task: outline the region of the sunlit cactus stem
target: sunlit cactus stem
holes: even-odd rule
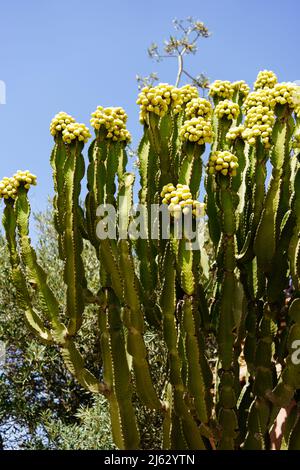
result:
[[[277,242],[280,232],[280,227],[282,219],[289,208],[290,192],[290,176],[291,172],[290,163],[290,151],[289,144],[292,134],[294,125],[291,115],[291,110],[285,106],[279,105],[276,107],[277,113],[277,119],[274,126],[272,138],[274,143],[273,150],[271,156],[271,162],[273,167],[272,174],[265,200],[264,205],[254,243],[254,249],[258,263],[264,273],[270,273],[272,270],[272,262],[277,246]],[[268,243],[266,247],[265,241],[267,237]]]
[[[235,253],[236,237],[235,205],[232,190],[232,181],[236,176],[238,165],[236,156],[227,151],[221,151],[211,154],[207,171],[214,176],[217,190],[216,199],[221,230],[221,234],[217,256],[219,266],[217,276],[217,283],[215,289],[215,301],[213,307],[213,315],[217,320],[217,337],[220,362],[219,408],[218,417],[221,428],[221,437],[219,448],[224,449],[233,449],[236,435],[237,419],[235,407],[237,399],[235,392],[235,380],[233,372],[234,352],[234,346],[235,336],[233,332],[236,325],[235,311],[235,296],[238,288],[237,286]]]

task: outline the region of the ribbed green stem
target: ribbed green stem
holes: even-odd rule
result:
[[[206,206],[206,210],[209,217],[208,220],[208,224],[210,236],[216,250],[217,249],[221,234],[221,230],[220,223],[218,216],[218,205],[216,199],[217,188],[215,180],[214,175],[207,174],[205,179],[206,199],[205,197]],[[217,119],[215,113],[213,114],[212,122],[213,130],[216,136],[211,149],[211,154],[218,150],[222,150],[226,149],[228,145],[226,141],[226,135],[231,125],[231,121],[226,119]]]
[[[58,234],[58,240],[59,254],[61,259],[64,260],[66,256],[64,252],[63,236],[64,230],[64,214],[65,212],[63,196],[64,178],[64,174],[63,170],[65,163],[67,154],[66,153],[67,148],[65,143],[63,142],[61,134],[57,134],[55,141],[55,144],[51,154],[50,162],[52,167],[53,174],[53,178],[55,194],[53,199],[54,217],[54,224]]]
[[[243,447],[244,449],[257,450],[267,449],[269,444],[268,427],[271,410],[271,404],[267,397],[273,387],[273,366],[272,362],[273,356],[274,346],[273,342],[276,331],[276,325],[272,319],[267,302],[265,302],[263,316],[259,325],[257,348],[255,354],[255,378],[253,386],[253,392],[256,397],[252,403],[248,420],[248,430]]]
[[[107,143],[101,133],[97,133],[96,138],[90,146],[88,151],[89,163],[87,170],[87,187],[88,191],[85,202],[87,227],[90,242],[94,245],[97,251],[99,247],[99,240],[96,235],[96,228],[97,222],[96,211],[99,206],[104,203],[104,196],[106,177],[106,167],[105,163],[107,158]]]
[[[222,234],[218,248],[219,272],[220,284],[218,304],[218,316],[217,337],[221,369],[220,370],[219,399],[218,409],[219,408],[218,418],[222,431],[219,446],[220,449],[234,449],[234,443],[236,436],[236,430],[238,426],[236,412],[236,404],[237,398],[235,392],[235,379],[233,371],[239,374],[239,368],[234,366],[234,345],[235,337],[234,330],[236,326],[235,309],[235,296],[237,292],[237,281],[235,273],[236,264],[235,257],[235,243],[236,222],[234,212],[234,203],[231,184],[231,179],[226,176],[221,175],[217,175],[216,180],[218,191],[218,195],[217,199],[219,208],[219,217],[222,230]]]
[[[266,169],[266,163],[268,158],[268,154],[260,140],[257,140],[256,147],[255,157],[254,172],[252,175],[252,182],[253,187],[252,198],[251,207],[252,205],[252,215],[251,227],[252,240],[256,232],[263,208],[265,193]]]
[[[52,291],[47,283],[47,276],[45,272],[38,263],[36,254],[31,245],[28,233],[30,211],[30,207],[27,198],[26,190],[23,188],[19,188],[18,197],[15,204],[16,218],[19,238],[21,259],[26,268],[26,273],[27,281],[34,283],[39,294],[46,314],[51,325],[51,334],[53,339],[60,347],[61,353],[67,368],[77,379],[82,386],[94,393],[105,393],[105,386],[98,381],[94,375],[85,368],[83,358],[75,346],[74,342],[70,336],[68,330],[60,319],[60,311],[58,302]]]
[[[295,215],[295,225],[289,248],[289,256],[291,268],[291,273],[293,281],[294,287],[299,290],[300,280],[300,241],[299,237],[300,227],[300,165],[298,161],[297,165],[297,169],[295,174],[294,185],[294,192],[292,196],[291,204],[293,212]]]
[[[172,449],[178,448],[179,443],[183,448],[194,449],[203,449],[204,445],[198,428],[185,402],[184,396],[186,391],[182,376],[182,363],[178,349],[178,338],[175,315],[176,303],[175,281],[176,277],[176,273],[172,256],[172,250],[170,244],[167,244],[164,259],[164,266],[165,280],[161,294],[160,303],[163,319],[163,329],[164,337],[168,351],[169,367],[169,379],[172,386],[172,401],[173,403],[171,417],[171,423],[169,427],[170,439]]]
[[[63,240],[64,252],[67,253],[64,266],[64,280],[67,288],[66,297],[66,314],[69,319],[68,330],[68,335],[75,335],[82,323],[82,317],[84,310],[84,291],[87,286],[82,258],[83,242],[80,228],[79,205],[79,197],[81,189],[81,181],[84,175],[85,169],[82,153],[83,144],[77,141],[73,144],[67,146],[67,154],[64,169],[64,178],[63,199],[65,212],[63,220],[64,224]]]
[[[135,450],[139,448],[139,435],[132,400],[132,388],[130,371],[128,365],[125,344],[124,332],[121,319],[121,311],[119,301],[113,292],[109,289],[104,288],[102,295],[102,303],[99,313],[99,323],[101,334],[101,346],[103,361],[103,376],[104,382],[107,388],[107,396],[109,403],[112,430],[114,441],[119,449]]]
[[[30,206],[28,202],[26,190],[22,188],[19,189],[18,197],[15,204],[16,218],[19,238],[21,259],[26,268],[26,279],[33,281],[36,285],[39,294],[41,298],[53,330],[53,337],[57,340],[55,341],[63,342],[67,333],[66,327],[61,323],[60,316],[59,304],[54,294],[47,283],[47,275],[37,261],[37,257],[34,249],[32,248],[29,236],[28,237],[29,229]]]
[[[149,140],[149,134],[146,128],[138,148],[139,168],[141,188],[139,192],[139,199],[140,209],[145,216],[141,218],[141,223],[143,227],[142,233],[146,233],[146,238],[140,238],[135,242],[135,247],[140,263],[140,276],[141,282],[144,292],[143,296],[145,307],[145,315],[150,325],[156,325],[159,321],[159,312],[156,306],[156,291],[158,279],[157,265],[155,261],[156,249],[151,239],[151,222],[149,222],[151,211],[151,205],[154,201],[153,189],[153,174],[154,167],[153,150]]]
[[[189,142],[184,145],[183,151],[184,156],[180,167],[178,183],[179,183],[188,185],[194,198],[198,198],[199,189],[201,181],[202,171],[202,162],[201,157],[205,150],[205,145],[200,145],[193,143]]]
[[[258,264],[264,273],[271,273],[272,269],[272,261],[275,255],[281,222],[283,217],[289,208],[290,192],[290,151],[289,144],[293,128],[288,109],[281,109],[273,129],[273,134],[272,138],[274,145],[271,157],[271,161],[273,168],[268,190],[265,198],[263,208],[254,241],[254,250],[257,257]],[[264,242],[268,239],[268,243]]]
[[[136,381],[137,392],[143,403],[151,409],[160,409],[161,405],[156,393],[151,376],[147,356],[147,352],[143,337],[144,331],[144,322],[141,304],[139,294],[139,282],[134,271],[134,265],[132,256],[129,250],[129,243],[125,240],[119,240],[120,263],[120,267],[124,277],[124,295],[127,307],[124,311],[124,323],[128,331],[127,344],[128,352],[132,357],[134,370]]]
[[[290,329],[287,342],[288,355],[286,359],[286,365],[282,372],[280,379],[273,391],[268,394],[268,398],[278,407],[283,407],[288,406],[296,390],[300,388],[300,365],[298,360],[299,354],[297,354],[297,345],[296,341],[299,341],[300,335],[300,299],[296,297],[290,305],[288,314],[292,323]]]
[[[233,144],[230,150],[233,154],[237,156],[238,160],[239,168],[237,174],[234,178],[232,182],[232,186],[233,192],[236,196],[234,201],[236,210],[237,234],[237,242],[239,251],[242,247],[244,242],[245,234],[244,226],[245,222],[245,215],[244,211],[247,204],[246,199],[246,179],[247,169],[249,165],[249,148],[242,139],[238,138]]]
[[[7,200],[5,206],[3,217],[3,224],[5,231],[10,260],[12,271],[12,279],[16,289],[20,307],[24,309],[25,318],[28,325],[31,330],[40,337],[41,340],[46,343],[52,343],[53,341],[51,331],[45,326],[43,318],[39,314],[33,306],[31,296],[27,284],[25,276],[21,267],[20,257],[18,251],[16,237],[17,222],[12,200]]]
[[[215,249],[217,249],[218,244],[220,239],[221,233],[220,225],[218,217],[218,211],[216,201],[216,187],[215,180],[213,175],[207,174],[205,178],[205,186],[206,194],[205,199],[206,207],[206,211],[208,215],[208,224],[210,237],[213,243]]]
[[[184,352],[184,358],[187,363],[186,385],[193,399],[198,418],[204,424],[208,423],[211,414],[208,391],[212,384],[211,375],[203,350],[203,344],[198,336],[200,334],[196,308],[194,297],[190,296],[184,298],[183,303],[181,307],[182,311],[181,328]]]
[[[159,124],[160,118],[152,113],[149,113],[149,122],[148,131],[149,139],[152,150],[151,154],[152,158],[151,167],[151,172],[155,178],[152,181],[153,188],[151,191],[154,195],[154,191],[159,192],[160,188],[161,170],[160,166],[160,162],[162,159],[162,145],[161,138],[159,130]],[[168,154],[165,156],[167,160],[164,164],[164,170],[169,167],[168,163]],[[152,202],[153,200],[156,198],[152,198]]]
[[[134,259],[131,250],[131,243],[126,239],[120,239],[118,243],[119,265],[124,287],[123,293],[123,297],[126,306],[124,310],[124,322],[128,331],[127,342],[128,352],[132,357],[138,395],[146,406],[153,409],[160,409],[161,405],[154,388],[147,359],[147,352],[143,336],[144,332],[144,320],[141,302],[141,289],[140,282],[135,272]],[[123,200],[119,205],[119,232],[126,232],[129,226],[130,214],[133,202],[133,189],[134,175],[130,173],[125,173],[119,187],[119,201]]]

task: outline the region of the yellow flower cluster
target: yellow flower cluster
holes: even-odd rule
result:
[[[75,121],[75,119],[70,115],[62,111],[55,115],[50,124],[50,132],[52,136],[54,136],[58,133],[63,131],[66,127],[68,124],[76,122]]]
[[[162,83],[157,86],[153,87],[144,87],[138,97],[137,104],[140,105],[140,121],[143,122],[150,111],[161,117],[162,117],[167,113],[169,108],[171,105],[175,108],[180,107],[182,103],[182,98],[178,89],[171,85],[164,83]]]
[[[73,123],[68,124],[62,132],[62,137],[64,142],[68,144],[71,144],[71,142],[77,139],[79,141],[86,143],[91,136],[89,129],[85,126],[85,124],[75,122],[71,122]]]
[[[111,107],[105,108],[101,106],[98,106],[95,112],[91,113],[91,125],[98,131],[102,125],[106,130],[106,138],[111,139],[114,141],[131,142],[131,137],[130,132],[126,129],[127,115],[122,107]]]
[[[263,70],[258,73],[256,80],[254,84],[254,88],[257,90],[260,89],[269,88],[273,88],[277,82],[277,77],[274,72],[266,70]]]
[[[231,127],[227,133],[226,136],[227,141],[231,142],[237,139],[238,138],[242,138],[242,135],[245,129],[244,125],[238,125],[240,126]]]
[[[276,104],[275,103],[273,99],[271,91],[268,89],[263,89],[253,92],[251,92],[247,97],[243,105],[244,110],[246,111],[253,107],[260,106],[258,105],[271,107]]]
[[[9,199],[9,198],[14,199],[16,198],[17,190],[12,181],[12,178],[6,177],[4,177],[0,182],[0,198]]]
[[[281,83],[277,83],[272,90],[273,104],[279,104],[283,105],[287,104],[292,110],[297,106],[299,98],[299,87],[295,83],[287,82],[283,82]]]
[[[228,151],[216,151],[210,155],[208,170],[209,174],[213,174],[220,173],[225,176],[236,176],[237,169],[239,165],[238,166],[238,161],[237,157]]]
[[[204,119],[208,119],[211,117],[212,113],[212,108],[211,103],[207,100],[203,98],[194,98],[188,102],[186,106],[186,117],[189,119],[197,117],[203,117]]]
[[[220,119],[224,118],[230,120],[236,119],[239,114],[239,105],[227,99],[223,100],[225,101],[220,101],[215,108],[215,113],[218,119]]]
[[[199,217],[204,216],[205,212],[205,204],[193,199],[188,185],[178,184],[177,183],[176,187],[171,183],[164,186],[161,193],[162,203],[167,204],[169,211],[174,218],[180,218],[182,214],[187,215],[191,210],[194,217]]]
[[[217,97],[227,99],[231,99],[234,91],[232,84],[230,81],[225,81],[217,80],[211,84],[209,88],[210,88],[209,95],[213,97]]]
[[[199,97],[198,91],[196,87],[188,84],[179,88],[180,95],[182,99],[183,103],[187,103],[193,99],[195,99]]]
[[[250,88],[244,80],[240,80],[232,83],[232,87],[234,91],[238,91],[240,94],[241,95],[245,97],[249,94],[250,90]]]
[[[4,177],[0,183],[0,198],[11,199],[15,199],[17,195],[17,191],[18,187],[23,186],[28,190],[31,185],[36,185],[36,176],[30,173],[28,170],[24,171],[19,171],[11,177]]]
[[[180,138],[185,141],[194,142],[200,145],[212,142],[213,136],[212,126],[210,121],[203,118],[204,117],[198,116],[200,117],[195,117],[191,119],[184,122],[180,129],[179,134]]]
[[[255,145],[257,137],[260,137],[265,147],[268,148],[270,147],[270,138],[272,131],[272,127],[274,123],[275,119],[274,111],[267,106],[259,105],[249,109],[246,115],[245,122],[245,129],[242,136],[251,145]]]
[[[154,87],[144,87],[141,91],[136,102],[140,107],[140,122],[144,122],[148,113],[152,112],[162,118],[170,109],[176,114],[182,111],[184,104],[190,101],[190,100],[199,96],[196,87],[190,85],[186,85],[180,88],[177,88],[171,85],[164,83],[162,83]]]
[[[26,189],[29,189],[31,185],[36,185],[36,179],[38,178],[27,170],[23,171],[19,170],[14,174],[12,178],[13,184],[17,187],[23,184]]]
[[[250,93],[250,88],[244,80],[236,81],[234,82],[217,80],[211,84],[210,87],[209,95],[213,97],[216,96],[220,98],[228,99],[232,99],[232,97],[235,91],[239,91],[240,95],[245,97]]]
[[[272,88],[263,88],[249,94],[244,103],[244,108],[246,111],[252,107],[260,105],[265,106],[272,108],[277,104],[283,105],[288,104],[290,108],[295,109],[299,104],[300,96],[300,87],[294,83],[290,82],[275,83]]]

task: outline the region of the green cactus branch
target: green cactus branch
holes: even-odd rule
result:
[[[20,259],[17,247],[16,236],[16,231],[17,227],[15,211],[12,202],[8,201],[4,210],[3,219],[3,224],[5,231],[12,269],[12,279],[17,291],[20,307],[24,309],[25,318],[31,330],[36,334],[40,336],[41,340],[51,344],[53,340],[51,332],[45,325],[45,323],[33,305],[31,297],[25,277],[20,265]]]

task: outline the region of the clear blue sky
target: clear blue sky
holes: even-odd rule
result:
[[[177,63],[169,60],[159,65],[149,59],[146,52],[147,46],[153,41],[160,43],[172,32],[172,19],[192,16],[204,22],[212,32],[211,38],[201,41],[198,54],[188,59],[188,68],[193,73],[206,72],[210,79],[245,80],[252,84],[258,71],[265,68],[274,70],[282,81],[300,80],[299,45],[300,0],[225,0],[191,0],[187,1],[169,0],[160,1],[124,0],[105,1],[99,0],[25,0],[12,0],[1,3],[0,56],[0,80],[5,81],[7,89],[7,104],[0,106],[0,176],[10,175],[18,169],[29,169],[38,175],[38,185],[31,193],[33,210],[45,208],[48,195],[52,195],[52,183],[49,162],[52,140],[48,130],[50,120],[56,112],[63,110],[73,115],[80,121],[89,124],[90,113],[99,105],[110,106],[123,105],[129,116],[128,126],[134,137],[134,145],[138,140],[141,131],[138,121],[138,108],[135,102],[137,94],[135,74],[147,75],[152,71],[158,71],[161,81],[174,83]]]

